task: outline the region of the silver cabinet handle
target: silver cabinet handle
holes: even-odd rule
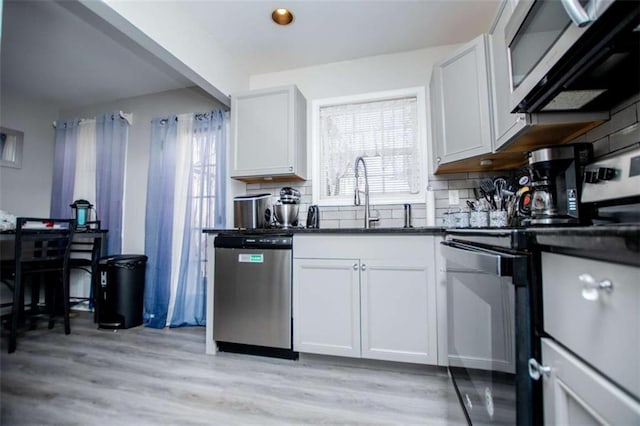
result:
[[[473,409],[473,405],[471,400],[468,394],[466,392],[465,394],[465,404],[470,410]]]
[[[593,276],[587,273],[583,273],[578,278],[583,285],[581,293],[584,299],[590,301],[594,301],[599,300],[600,292],[604,291],[610,294],[613,290],[613,284],[611,280],[605,279],[600,281],[596,281]]]
[[[356,263],[354,263],[353,266],[353,270],[357,271],[359,268],[358,264]]]
[[[361,270],[364,271],[366,270],[366,264],[362,264],[361,266]]]
[[[548,377],[551,373],[551,367],[543,365],[538,363],[536,359],[530,358],[528,362],[529,375],[531,379],[536,380],[536,381],[540,379],[542,375],[546,376]]]
[[[562,5],[569,16],[576,26],[583,27],[593,22],[589,15],[584,9],[578,0],[561,0]]]
[[[441,162],[441,157],[437,157],[436,159],[436,163],[440,164]]]

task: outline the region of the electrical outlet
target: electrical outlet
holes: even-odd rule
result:
[[[457,190],[450,190],[448,191],[449,205],[459,205],[460,200],[459,197],[459,191]]]

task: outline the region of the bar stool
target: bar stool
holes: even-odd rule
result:
[[[71,242],[69,262],[69,266],[70,270],[81,270],[90,275],[91,283],[91,288],[89,297],[70,297],[70,303],[72,306],[83,302],[89,302],[89,307],[94,309],[94,322],[97,322],[97,315],[98,311],[97,307],[99,290],[99,261],[101,250],[102,238],[91,237],[82,235],[82,231],[78,231],[74,233],[74,237]],[[91,221],[86,223],[85,230],[96,231],[100,231],[100,221]]]
[[[65,335],[70,333],[69,308],[69,259],[71,243],[74,231],[74,219],[27,218],[21,217],[17,218],[15,240],[15,258],[13,263],[3,264],[2,276],[4,281],[9,277],[13,278],[13,300],[8,350],[9,354],[15,351],[19,323],[26,318],[41,314],[39,306],[39,292],[40,284],[44,284],[46,309],[49,315],[49,329],[53,328],[56,311],[56,297],[57,291],[62,291],[64,326]],[[33,279],[31,302],[28,306],[29,310],[25,310],[24,295],[25,282],[28,277],[38,278],[38,284]]]

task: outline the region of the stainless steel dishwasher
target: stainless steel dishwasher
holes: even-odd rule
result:
[[[292,236],[280,234],[259,235],[243,233],[219,234],[215,240],[214,309],[214,338],[219,350],[291,358],[298,358],[292,349]]]

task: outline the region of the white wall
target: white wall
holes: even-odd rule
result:
[[[220,103],[199,88],[192,88],[175,90],[149,95],[131,98],[70,110],[61,111],[59,116],[61,120],[77,117],[92,117],[101,113],[119,110],[133,114],[133,123],[130,128],[126,155],[125,174],[123,233],[122,253],[144,253],[144,239],[147,178],[151,132],[150,122],[153,118],[164,117],[173,114],[210,111],[221,107]]]
[[[428,86],[433,64],[445,58],[447,54],[456,49],[459,45],[449,45],[394,54],[383,55],[327,64],[272,73],[252,75],[250,79],[250,88],[255,89],[290,84],[296,84],[308,100],[334,97],[388,90],[417,86]]]
[[[22,167],[19,169],[0,167],[0,209],[4,210],[19,216],[45,217],[49,216],[53,170],[53,159],[55,132],[52,123],[57,117],[57,108],[40,102],[31,102],[27,100],[14,98],[4,92],[0,98],[0,125],[24,132]]]

